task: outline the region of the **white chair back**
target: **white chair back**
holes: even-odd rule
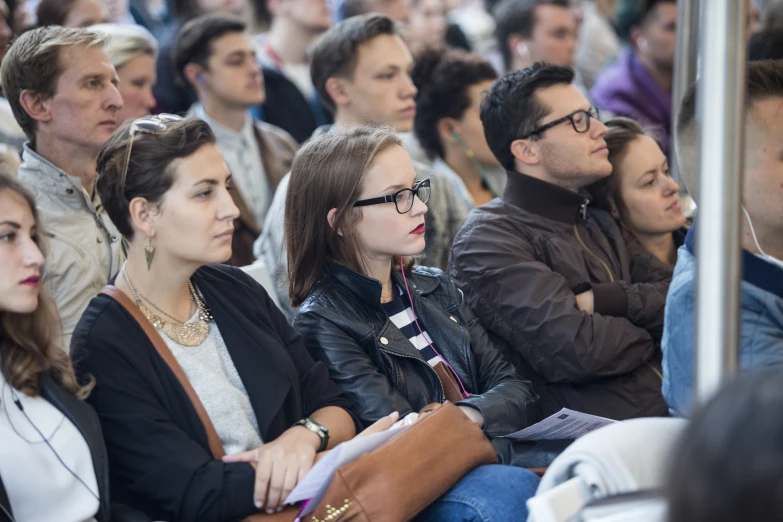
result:
[[[279,308],[280,304],[276,288],[265,263],[261,260],[257,260],[253,264],[241,267],[241,269],[259,283],[266,291],[272,299],[277,307]]]

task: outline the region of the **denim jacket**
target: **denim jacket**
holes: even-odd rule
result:
[[[687,235],[685,244],[678,250],[678,259],[666,302],[664,328],[662,343],[663,357],[663,394],[673,414],[687,416],[691,409],[694,384],[693,369],[695,346],[695,291],[696,263],[695,250],[696,230],[693,226]],[[741,284],[740,327],[740,365],[741,369],[760,368],[783,363],[783,268],[743,250],[743,276]]]

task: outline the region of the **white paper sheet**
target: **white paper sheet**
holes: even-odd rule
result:
[[[606,425],[617,422],[606,418],[583,413],[564,408],[558,412],[537,423],[522,430],[505,436],[507,438],[532,441],[539,440],[550,440],[575,439]]]
[[[323,459],[316,463],[297,485],[285,500],[285,504],[292,504],[306,500],[311,499],[301,515],[312,512],[317,506],[327,489],[337,469],[343,465],[351,462],[381,445],[395,435],[406,429],[408,426],[401,426],[368,436],[354,439],[344,442],[332,449]]]

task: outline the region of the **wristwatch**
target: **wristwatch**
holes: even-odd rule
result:
[[[329,442],[329,432],[327,428],[321,424],[308,417],[297,421],[293,426],[303,426],[320,437],[321,441],[320,445],[317,451],[318,452],[324,451],[327,447]]]

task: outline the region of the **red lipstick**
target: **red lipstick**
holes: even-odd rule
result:
[[[37,288],[39,284],[40,278],[38,275],[29,277],[20,283],[21,284]]]
[[[425,230],[425,226],[423,223],[418,226],[412,231],[411,230],[411,234],[419,235],[424,234]]]

